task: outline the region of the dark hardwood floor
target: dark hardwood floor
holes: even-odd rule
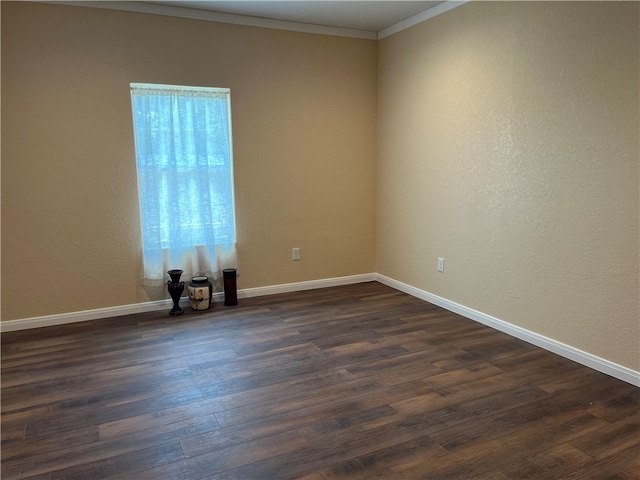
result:
[[[304,479],[308,480],[351,479],[640,479],[640,389],[375,282],[243,300],[236,308],[217,305],[209,311],[173,317],[160,312],[2,334],[2,479]]]

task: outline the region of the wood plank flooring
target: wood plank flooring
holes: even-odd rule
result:
[[[380,284],[373,282],[242,300],[236,308],[217,305],[211,310],[171,318],[167,311],[2,334],[2,479],[199,479],[320,480],[343,479],[640,479],[640,389]]]

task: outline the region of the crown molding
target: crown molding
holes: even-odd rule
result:
[[[83,1],[63,0],[57,1],[45,0],[41,3],[70,6],[97,8],[167,16],[255,27],[299,32],[375,40],[382,39],[467,3],[472,0],[452,1],[448,0],[431,8],[377,32],[345,28],[277,20],[241,15],[224,13],[167,5],[155,4],[136,1]]]
[[[193,9],[168,5],[151,4],[143,2],[127,1],[63,1],[45,1],[41,3],[80,7],[86,7],[115,10],[183,18],[230,24],[290,31],[375,40],[377,40],[377,33],[363,30],[317,25],[232,14]]]
[[[377,39],[379,40],[394,34],[418,24],[453,9],[470,2],[472,0],[462,0],[458,1],[446,1],[395,24],[382,30],[377,33]]]

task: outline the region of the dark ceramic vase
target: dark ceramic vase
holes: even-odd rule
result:
[[[168,314],[173,315],[179,315],[183,313],[183,309],[179,306],[179,302],[182,294],[184,290],[185,286],[184,282],[180,281],[180,278],[184,270],[174,269],[167,272],[172,279],[168,282],[168,291],[173,301],[173,307]]]

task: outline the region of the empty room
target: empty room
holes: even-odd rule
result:
[[[3,479],[258,479],[640,479],[640,3],[633,1],[470,2],[404,1],[1,2],[1,475]]]

